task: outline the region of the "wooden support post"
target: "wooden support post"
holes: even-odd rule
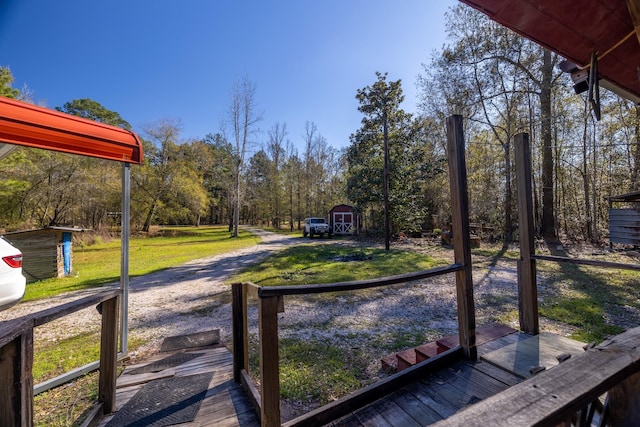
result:
[[[637,426],[640,419],[640,373],[636,372],[609,390],[608,396],[609,424],[614,427],[632,427]]]
[[[477,354],[475,330],[475,308],[473,290],[469,218],[469,211],[467,189],[467,181],[465,157],[465,146],[462,122],[462,116],[454,115],[447,118],[448,157],[452,216],[452,241],[454,248],[455,263],[463,264],[464,268],[456,272],[457,303],[460,343],[466,358],[473,360],[477,359]]]
[[[0,327],[0,335],[5,338],[0,344],[0,391],[0,426],[24,426],[29,427],[33,426],[33,380],[32,376],[33,356],[33,322],[29,321],[19,325],[11,321],[4,323],[5,328]],[[15,333],[8,335],[3,333],[13,329]]]
[[[102,320],[100,362],[99,385],[99,400],[103,405],[103,414],[110,414],[116,410],[116,391],[117,369],[118,337],[120,297],[116,296],[101,303]]]
[[[280,399],[278,333],[277,315],[278,311],[278,296],[274,297],[258,298],[259,333],[261,392],[261,427],[271,427],[280,426]]]
[[[242,370],[248,371],[248,347],[247,302],[247,297],[246,284],[240,283],[234,283],[232,286],[232,323],[233,345],[233,366],[234,382],[241,383],[242,378],[241,374]]]
[[[528,134],[520,133],[514,137],[515,152],[516,174],[519,232],[520,258],[517,264],[519,299],[519,318],[521,331],[534,335],[539,333],[538,309],[536,275],[536,260],[531,257],[535,254],[534,241],[534,230],[531,176],[531,154]]]

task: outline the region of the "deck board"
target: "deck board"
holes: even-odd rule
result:
[[[519,376],[479,359],[475,361],[460,361],[414,382],[390,395],[354,412],[329,425],[336,427],[354,427],[367,426],[380,427],[414,425],[426,426],[447,418],[467,407],[496,394],[522,381]],[[531,337],[531,334],[513,333],[484,343],[478,347],[478,353],[482,355],[519,342]]]
[[[570,354],[573,356],[583,353],[583,349],[584,343],[560,336],[548,333],[543,333],[529,338],[506,346],[496,350],[486,353],[481,356],[486,361],[511,372],[524,378],[528,378],[532,376],[531,369],[540,366],[548,369],[552,368],[560,363],[557,358],[560,354]]]
[[[116,410],[121,409],[147,382],[160,378],[186,376],[209,372],[214,374],[210,382],[205,396],[201,403],[200,408],[194,420],[179,426],[186,427],[259,427],[258,419],[253,407],[241,387],[233,381],[232,367],[233,362],[231,353],[225,348],[221,346],[210,348],[200,349],[178,350],[173,353],[183,351],[200,355],[198,357],[182,364],[158,372],[138,374],[127,374],[134,367],[139,367],[166,357],[172,353],[165,353],[151,357],[146,361],[127,368],[117,380]],[[105,427],[115,413],[101,419],[97,427]]]
[[[427,405],[410,393],[400,393],[396,392],[390,396],[394,403],[395,403],[406,412],[411,415],[412,418],[422,423],[426,421],[433,423],[441,419],[441,416]]]
[[[413,383],[345,416],[326,425],[334,427],[363,427],[426,426],[447,418],[467,407],[501,392],[521,382],[522,378],[509,371],[483,360],[479,359],[475,361],[458,361],[429,375],[417,379]],[[222,347],[204,349],[182,350],[200,354],[197,358],[159,372],[135,375],[123,374],[118,380],[116,408],[120,409],[144,385],[144,381],[166,376],[184,376],[207,372],[214,374],[197,416],[192,422],[180,424],[185,427],[258,427],[259,423],[253,407],[241,386],[233,382],[232,373],[233,362],[231,353]],[[523,349],[529,348],[530,344],[523,344],[531,335],[519,333],[513,333],[484,343],[478,347],[478,354],[483,356],[501,348],[511,346]],[[111,416],[103,419],[97,426],[105,427]],[[556,352],[565,348],[559,346]],[[157,357],[148,360],[154,361]]]

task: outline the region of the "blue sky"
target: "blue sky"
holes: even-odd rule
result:
[[[401,79],[406,98],[403,109],[415,113],[417,100],[415,82],[434,49],[440,49],[445,42],[444,13],[457,2],[453,0],[330,0],[313,2],[301,0],[112,0],[99,2],[91,0],[0,0],[0,64],[9,66],[16,80],[14,86],[20,89],[24,83],[32,90],[35,103],[54,108],[74,99],[89,98],[118,113],[139,133],[145,124],[168,118],[182,121],[182,139],[199,138],[218,131],[228,109],[233,84],[245,75],[256,87],[256,106],[262,116],[257,143],[267,141],[267,131],[277,123],[286,123],[289,140],[301,148],[305,122],[313,122],[330,145],[338,148],[347,147],[349,135],[360,127],[361,114],[357,111],[356,90],[376,82],[375,71],[389,72],[388,80]]]

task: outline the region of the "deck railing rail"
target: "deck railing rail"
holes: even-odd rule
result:
[[[34,357],[34,328],[86,308],[95,306],[101,314],[101,334],[100,359],[97,365],[100,369],[98,404],[94,409],[93,413],[112,413],[115,409],[116,375],[118,336],[118,327],[121,290],[110,290],[25,316],[0,323],[0,426],[33,426],[33,408],[34,390],[32,369]],[[65,374],[57,378],[69,379],[69,375]],[[74,371],[83,372],[83,367]]]
[[[262,426],[280,426],[280,406],[278,313],[284,311],[284,296],[343,292],[377,288],[414,281],[457,272],[464,268],[460,263],[399,275],[367,280],[326,284],[321,284],[294,286],[258,286],[252,283],[236,283],[232,285],[234,368],[234,380],[242,384],[251,398],[260,417]],[[320,422],[325,423],[344,415],[356,407],[383,395],[395,387],[398,388],[408,383],[407,378],[414,378],[417,373],[415,369],[409,369],[393,376],[381,383],[367,388],[285,424],[287,426],[316,425]],[[247,300],[250,296],[258,300],[258,327],[260,392],[249,375],[248,315]],[[430,369],[441,365],[443,361],[461,357],[462,352],[460,346],[429,361]]]

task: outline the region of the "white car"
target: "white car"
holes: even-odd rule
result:
[[[2,237],[0,237],[0,310],[4,310],[18,303],[24,296],[26,284],[26,279],[22,272],[22,255],[21,251],[12,245]]]

